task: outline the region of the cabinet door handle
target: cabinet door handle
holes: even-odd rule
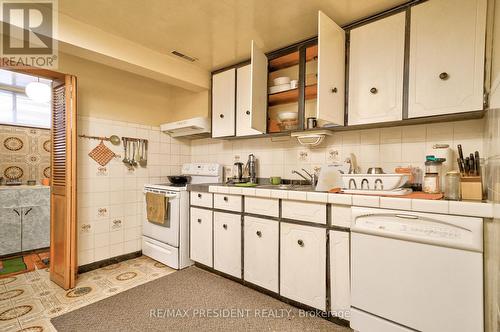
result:
[[[18,210],[17,209],[13,209],[14,212],[19,216],[20,216],[20,214]]]
[[[203,219],[198,218],[197,221],[197,222],[201,224],[202,220]]]
[[[449,74],[445,72],[443,72],[439,74],[439,78],[442,80],[447,80],[449,78]]]
[[[261,231],[257,231],[256,234],[259,238],[262,237],[262,232]]]
[[[202,194],[198,194],[197,197],[200,198],[202,197]]]
[[[29,208],[24,214],[24,216],[28,215],[28,213],[32,211],[32,208]]]
[[[377,88],[373,87],[370,89],[370,91],[372,94],[376,94],[378,92]]]
[[[251,112],[248,110],[244,113],[246,113],[246,115],[250,115]]]
[[[333,93],[337,93],[338,91],[337,87],[335,87],[331,89],[332,94]]]
[[[300,247],[304,247],[304,243],[303,240],[299,239],[297,242]]]
[[[228,201],[228,197],[223,197],[223,199],[226,203]]]
[[[223,224],[223,227],[226,231],[227,229],[227,224]]]
[[[220,114],[219,116],[220,118],[224,118],[224,114]]]

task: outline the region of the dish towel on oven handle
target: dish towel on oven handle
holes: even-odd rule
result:
[[[168,213],[168,197],[165,197],[165,195],[148,192],[146,194],[146,200],[147,218],[149,222],[162,226],[166,227],[170,227],[170,221],[167,217]]]

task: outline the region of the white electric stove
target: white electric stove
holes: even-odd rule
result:
[[[170,222],[168,227],[151,223],[144,217],[142,232],[142,253],[145,255],[176,269],[181,269],[194,264],[189,258],[189,196],[186,190],[187,185],[180,186],[168,183],[163,184],[148,184],[144,186],[144,192],[151,192],[163,194],[168,200],[168,209],[167,218]],[[182,175],[187,175],[191,177],[190,184],[219,183],[222,181],[222,166],[218,164],[198,163],[192,163],[182,165]],[[146,206],[144,202],[144,210]]]

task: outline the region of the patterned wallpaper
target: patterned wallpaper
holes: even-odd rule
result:
[[[4,176],[4,181],[8,179],[20,179],[24,183],[28,180],[35,180],[39,183],[44,177],[50,177],[50,130],[46,129],[19,127],[14,126],[0,125],[0,176]]]

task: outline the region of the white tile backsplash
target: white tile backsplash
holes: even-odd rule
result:
[[[167,182],[166,176],[180,173],[180,165],[184,162],[191,162],[191,153],[190,142],[172,139],[157,128],[138,124],[84,117],[80,117],[78,125],[79,134],[102,136],[108,136],[113,135],[145,138],[149,140],[148,166],[144,168],[138,167],[133,171],[129,171],[122,162],[123,154],[123,145],[114,146],[106,141],[106,146],[120,156],[103,167],[91,159],[88,154],[100,141],[78,138],[78,224],[79,230],[78,257],[79,265],[82,265],[136,251],[141,249],[141,231],[143,215],[143,186],[147,183]]]

